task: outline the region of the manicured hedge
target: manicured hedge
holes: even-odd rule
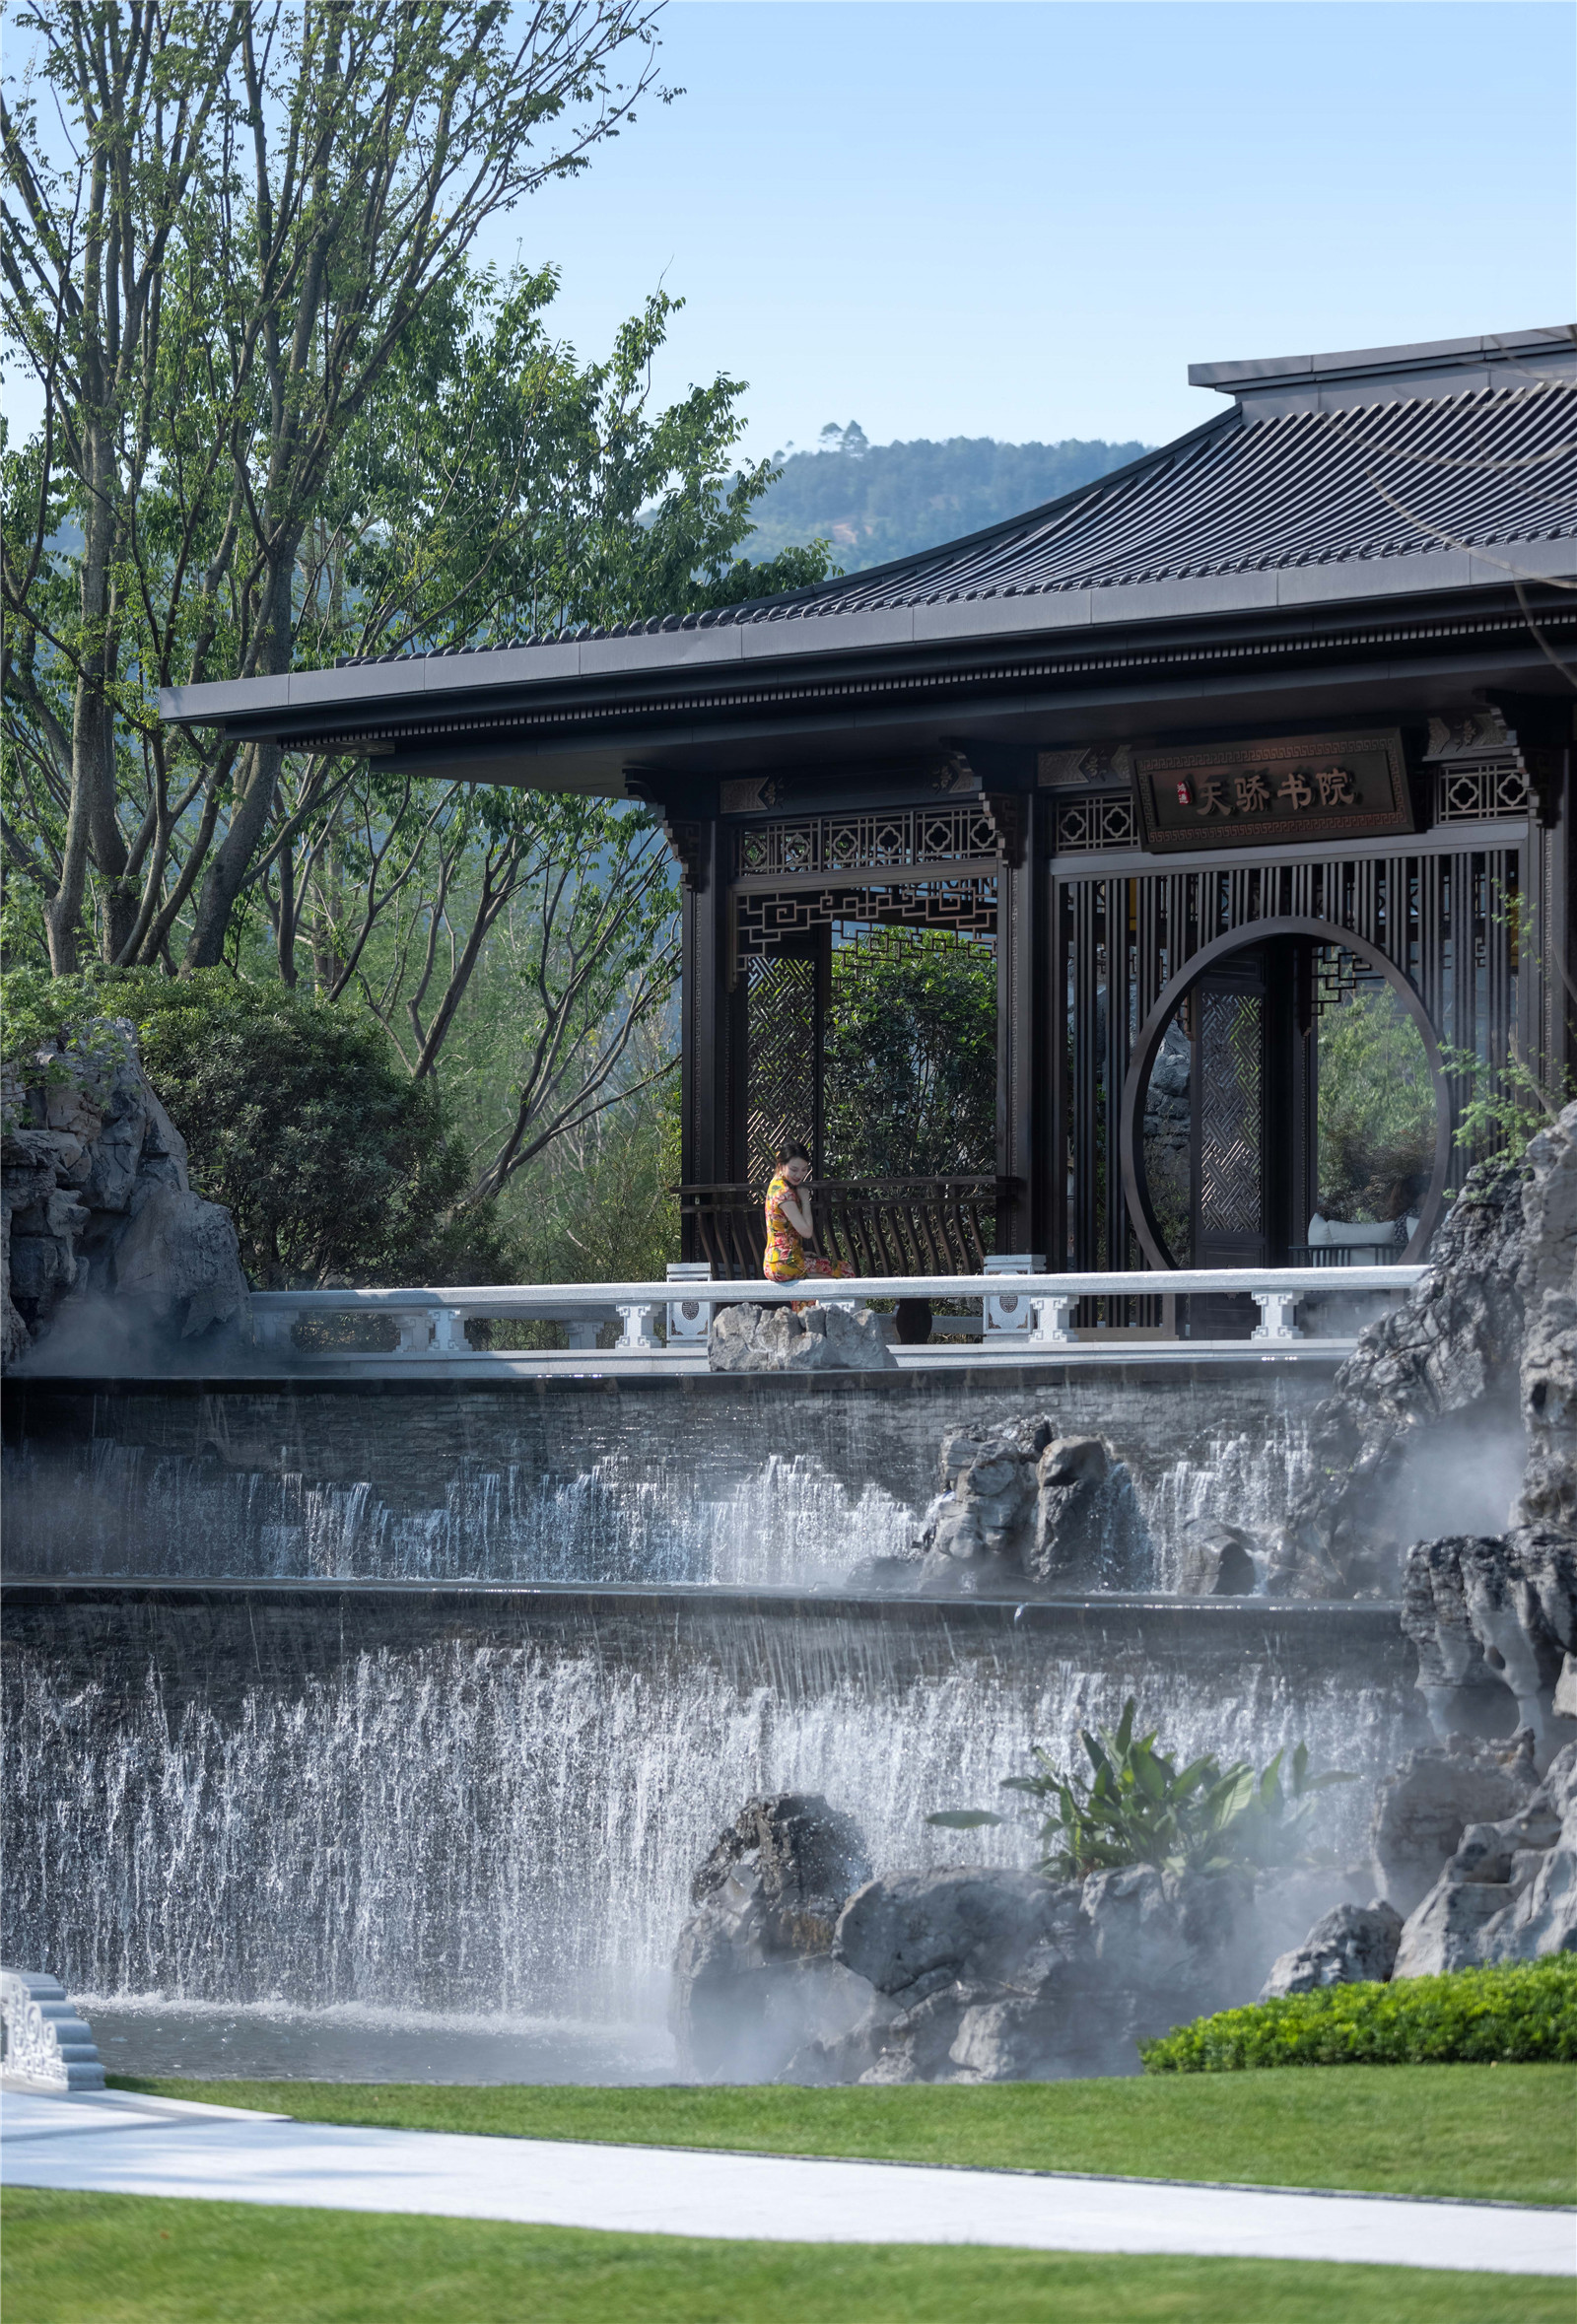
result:
[[[1577,2062],[1577,1954],[1562,1953],[1543,1960],[1381,1983],[1343,1984],[1205,2016],[1138,2046],[1145,2073],[1196,2073],[1277,2067],[1367,2064]]]

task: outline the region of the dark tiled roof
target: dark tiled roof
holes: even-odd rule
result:
[[[1577,387],[1546,384],[1256,419],[1237,407],[1125,469],[1004,523],[881,568],[712,613],[656,619],[613,629],[555,632],[527,643],[828,617],[850,612],[989,597],[1116,588],[1159,581],[1396,559],[1446,549],[1577,535]]]

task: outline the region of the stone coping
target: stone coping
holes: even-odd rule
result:
[[[629,1369],[609,1361],[570,1371],[568,1358],[560,1357],[555,1368],[482,1370],[451,1358],[425,1363],[365,1361],[335,1369],[327,1359],[294,1368],[156,1374],[82,1373],[20,1369],[7,1376],[10,1401],[34,1389],[51,1396],[291,1394],[427,1392],[440,1387],[458,1393],[517,1391],[616,1394],[624,1387],[660,1388],[683,1395],[798,1392],[823,1396],[856,1393],[952,1392],[980,1387],[1029,1389],[1064,1383],[1070,1374],[1099,1368],[1122,1380],[1164,1374],[1218,1378],[1224,1373],[1307,1369],[1311,1362],[1336,1367],[1351,1353],[1353,1342],[1331,1340],[1268,1348],[1243,1341],[1219,1343],[1133,1343],[1124,1352],[1078,1352],[1033,1361],[972,1353],[948,1364],[902,1364],[894,1371],[801,1373],[714,1373],[704,1368],[682,1369],[663,1358]]]
[[[1124,1614],[1164,1618],[1221,1620],[1246,1617],[1310,1626],[1332,1623],[1391,1629],[1401,1619],[1403,1600],[1315,1601],[1262,1596],[1206,1598],[1177,1594],[1106,1592],[1057,1598],[930,1595],[718,1585],[444,1579],[312,1577],[34,1575],[5,1575],[6,1599],[19,1606],[109,1599],[198,1605],[255,1598],[277,1603],[366,1599],[377,1604],[404,1598],[437,1612],[482,1600],[564,1606],[609,1602],[625,1607],[685,1606],[731,1613],[891,1615],[918,1620],[944,1613],[991,1624],[1007,1615],[1011,1624],[1083,1624],[1093,1616]]]

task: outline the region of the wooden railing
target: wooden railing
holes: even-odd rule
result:
[[[996,1203],[1012,1187],[994,1176],[811,1181],[810,1190],[820,1254],[835,1264],[848,1264],[859,1276],[977,1274],[994,1248]],[[754,1279],[763,1266],[765,1188],[724,1183],[677,1186],[688,1250],[720,1279]]]

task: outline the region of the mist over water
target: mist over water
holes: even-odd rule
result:
[[[944,1407],[923,1398],[768,1400],[296,1399],[254,1391],[167,1398],[158,1390],[40,1406],[40,1426],[8,1451],[7,1552],[13,1574],[102,1577],[8,1608],[5,1950],[97,1999],[128,2071],[637,2081],[672,2071],[663,2019],[668,1966],[696,1868],[752,1795],[814,1792],[854,1816],[879,1869],[1034,1861],[1027,1826],[960,1835],[926,1825],[933,1809],[1013,1804],[997,1787],[1038,1742],[1070,1758],[1081,1726],[1115,1722],[1129,1693],[1169,1749],[1254,1759],[1306,1740],[1317,1764],[1372,1778],[1407,1745],[1418,1712],[1394,1616],[1381,1609],[1109,1599],[1027,1607],[843,1596],[857,1566],[911,1554],[934,1486]],[[1206,1516],[1271,1534],[1308,1465],[1302,1385],[1265,1372],[1225,1394],[1210,1383],[1129,1384],[1109,1410],[1151,1559],[1145,1588],[1167,1591],[1188,1523]],[[1330,1794],[1329,1845],[1360,1859],[1372,1781]],[[1081,1379],[1050,1402],[1065,1432],[1107,1432],[1098,1385]],[[967,1410],[989,1428],[1032,1402],[992,1388]],[[139,1592],[138,1576],[199,1585],[187,1593]]]
[[[659,1991],[698,1864],[748,1796],[764,1791],[815,1791],[856,1815],[879,1866],[1030,1861],[1030,1838],[1016,1827],[961,1837],[927,1828],[926,1811],[950,1805],[1001,1805],[998,1778],[1023,1767],[1032,1739],[1068,1753],[1081,1724],[1113,1720],[1131,1691],[1172,1747],[1256,1757],[1305,1739],[1318,1762],[1372,1773],[1398,1750],[1409,1708],[1391,1676],[1355,1680],[1350,1657],[1314,1650],[1301,1670],[1268,1664],[1252,1631],[1234,1677],[1218,1638],[1199,1675],[1118,1636],[1048,1658],[1045,1639],[966,1644],[939,1628],[921,1662],[877,1624],[714,1617],[705,1653],[678,1639],[660,1607],[641,1613],[639,1651],[599,1652],[594,1615],[556,1639],[498,1649],[455,1641],[349,1654],[329,1675],[246,1683],[248,1610],[240,1606],[226,1625],[223,1701],[150,1664],[137,1686],[73,1682],[31,1657],[12,1687],[8,1957],[49,1960],[76,1990],[313,2006],[352,2004],[626,2019],[633,1993]],[[1333,1795],[1332,1842],[1359,1852],[1368,1787]]]

